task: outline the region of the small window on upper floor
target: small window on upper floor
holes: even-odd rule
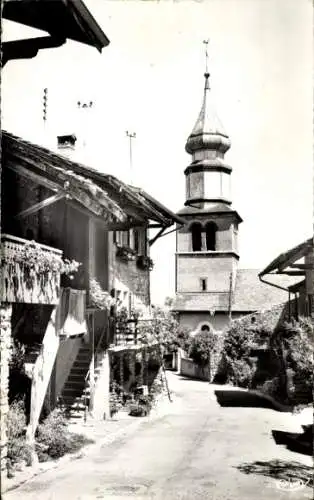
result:
[[[130,233],[127,229],[127,231],[122,231],[122,246],[127,247],[131,246],[130,245]]]
[[[202,226],[201,224],[196,222],[192,224],[191,228],[192,244],[192,250],[195,251],[201,251],[202,249]]]
[[[211,251],[215,251],[216,249],[216,241],[217,225],[213,222],[208,222],[206,225],[205,229],[206,233],[206,246],[207,250]]]
[[[200,282],[201,288],[202,291],[206,291],[207,289],[207,279],[205,278],[200,278]]]

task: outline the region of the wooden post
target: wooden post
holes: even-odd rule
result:
[[[141,365],[139,377],[139,386],[144,385],[144,376],[143,378],[144,372],[144,354],[143,349],[141,352],[140,350],[141,356]]]
[[[39,354],[34,366],[31,393],[31,400],[30,421],[27,429],[26,436],[29,442],[33,445],[35,434],[39,420],[43,404],[47,391],[55,361],[59,345],[59,338],[56,326],[56,308],[54,308],[49,321],[44,337],[40,354]]]
[[[120,386],[123,387],[124,385],[124,374],[123,351],[119,356],[119,374]]]
[[[93,411],[94,403],[95,380],[95,327],[94,329],[95,321],[94,312],[95,311],[91,312],[91,317],[90,340],[91,360],[90,364],[89,377],[90,397],[90,401],[89,408],[91,412]]]

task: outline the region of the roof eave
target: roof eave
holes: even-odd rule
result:
[[[68,10],[74,25],[67,29],[66,21],[61,19],[59,23],[52,27],[42,17],[42,7],[43,3],[36,0],[26,0],[26,2],[22,0],[8,0],[4,4],[2,12],[2,17],[11,21],[44,31],[50,34],[53,39],[61,37],[95,47],[100,53],[104,47],[109,45],[110,41],[100,27],[82,0],[54,0],[54,2],[49,2],[49,7],[55,6],[56,11],[61,8]],[[75,27],[74,32],[70,33],[72,27]]]
[[[311,238],[291,249],[286,252],[282,253],[277,257],[263,270],[259,274],[259,278],[267,274],[272,274],[275,270],[279,274],[289,265],[291,258],[297,260],[306,254],[309,248],[313,247],[313,238]]]

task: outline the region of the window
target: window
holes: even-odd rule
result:
[[[207,289],[207,280],[206,278],[202,278],[200,279],[201,289],[202,291],[206,291]]]
[[[192,243],[192,250],[195,251],[201,251],[202,249],[202,227],[200,223],[193,223],[191,227]]]
[[[138,255],[139,253],[139,233],[138,229],[134,229],[133,232],[133,238],[134,250]]]
[[[206,324],[205,324],[201,326],[201,331],[211,332],[210,331],[210,327]]]
[[[129,231],[122,231],[122,246],[127,247],[131,246],[130,245],[130,235]]]
[[[216,250],[216,239],[217,225],[213,222],[208,222],[206,225],[206,246],[207,250],[214,251]]]

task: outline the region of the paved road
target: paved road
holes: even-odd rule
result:
[[[85,457],[70,462],[54,470],[44,473],[17,489],[6,494],[5,500],[23,499],[27,500],[40,499],[46,500],[67,499],[134,499],[235,500],[312,499],[312,488],[300,487],[295,491],[284,491],[280,488],[287,488],[289,484],[278,479],[287,479],[290,473],[302,479],[309,473],[311,462],[310,458],[289,451],[275,444],[271,435],[271,429],[294,430],[289,423],[289,415],[264,408],[223,408],[218,405],[214,392],[217,387],[206,383],[183,379],[170,372],[169,382],[174,394],[174,402],[160,409],[159,414],[140,421],[137,430],[128,432],[111,443],[89,452]]]

